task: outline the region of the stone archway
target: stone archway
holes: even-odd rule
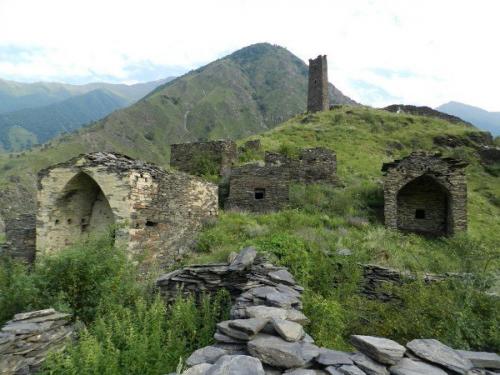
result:
[[[397,226],[399,230],[434,235],[445,235],[449,234],[449,219],[450,196],[447,190],[431,176],[427,175],[423,175],[410,181],[399,190],[397,196]]]
[[[102,190],[95,180],[84,172],[80,172],[71,179],[65,186],[56,202],[55,213],[53,219],[53,224],[58,230],[59,236],[58,241],[61,245],[66,246],[76,242],[91,235],[99,235],[107,232],[115,222],[115,217],[108,201]]]

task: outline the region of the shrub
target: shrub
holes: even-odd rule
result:
[[[36,301],[38,290],[35,285],[33,279],[29,274],[26,265],[20,262],[14,260],[9,257],[5,256],[0,258],[0,325],[11,318],[14,314],[23,311],[28,310],[36,306]]]
[[[86,323],[93,321],[99,309],[106,310],[107,306],[116,303],[124,305],[130,304],[140,295],[145,295],[146,284],[137,282],[137,269],[127,258],[124,250],[114,247],[110,235],[77,244],[60,252],[45,256],[36,264],[33,270],[29,271],[25,265],[10,259],[3,259],[0,263],[0,318],[2,322],[10,318],[13,314],[24,311],[53,307],[59,310],[72,313],[75,319],[79,319]]]
[[[61,374],[105,374],[109,375],[122,374],[155,375],[175,371],[179,364],[195,349],[212,343],[212,337],[215,330],[215,323],[228,318],[228,292],[222,291],[212,298],[204,296],[197,305],[192,297],[179,297],[172,306],[166,307],[160,297],[156,296],[151,303],[139,298],[132,306],[126,307],[115,304],[104,314],[99,316],[90,328],[81,332],[80,339],[63,353],[55,354],[49,357],[41,373],[54,375]]]

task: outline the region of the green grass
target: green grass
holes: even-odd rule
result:
[[[432,140],[435,135],[452,134],[465,137],[476,130],[467,126],[419,116],[399,115],[371,109],[346,107],[313,115],[301,115],[258,137],[264,146],[261,151],[240,155],[240,164],[262,159],[266,150],[278,151],[294,157],[301,148],[322,146],[337,152],[338,174],[344,186],[337,188],[318,185],[292,187],[290,207],[282,211],[262,215],[240,212],[222,212],[217,223],[207,226],[199,237],[197,251],[186,263],[201,263],[225,260],[230,252],[252,245],[276,263],[288,267],[300,283],[305,286],[304,309],[313,322],[308,329],[319,344],[336,348],[350,349],[348,338],[350,334],[367,334],[391,337],[403,343],[417,337],[435,337],[455,347],[495,350],[500,349],[500,320],[495,312],[500,308],[500,300],[486,296],[483,292],[495,290],[494,282],[500,268],[500,227],[498,199],[500,191],[499,179],[484,169],[472,148],[446,149],[434,147]],[[413,149],[436,150],[446,155],[464,158],[471,164],[467,167],[469,224],[468,232],[449,238],[430,238],[386,229],[382,221],[383,201],[381,164],[408,155]],[[359,263],[374,263],[417,274],[455,272],[472,274],[471,278],[463,282],[448,281],[431,287],[414,282],[402,287],[394,287],[390,292],[398,298],[390,303],[369,300],[357,293],[361,281]],[[353,252],[349,257],[339,255],[336,251],[347,248]]]

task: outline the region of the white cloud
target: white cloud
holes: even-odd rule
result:
[[[304,60],[319,54],[328,54],[330,80],[345,93],[367,104],[384,105],[399,97],[402,102],[435,106],[449,100],[458,100],[492,110],[500,110],[497,89],[500,85],[500,52],[497,39],[500,34],[500,2],[493,0],[464,1],[460,0],[354,0],[349,1],[331,0],[186,0],[178,1],[156,0],[72,0],[0,0],[0,48],[9,46],[32,52],[21,59],[14,53],[10,59],[0,53],[0,77],[8,79],[45,80],[111,79],[125,82],[138,77],[131,77],[130,66],[139,66],[145,62],[152,66],[189,70],[251,43],[266,41],[284,46]],[[381,87],[376,95],[370,86]],[[385,72],[404,73],[391,75]]]

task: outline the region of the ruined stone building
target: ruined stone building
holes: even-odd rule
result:
[[[462,161],[450,158],[444,158],[437,154],[432,154],[419,151],[415,152],[404,158],[390,163],[385,163],[382,168],[384,175],[384,201],[385,223],[387,227],[400,230],[435,235],[450,235],[467,229],[467,188],[464,168],[467,164]]]
[[[229,196],[224,207],[228,209],[238,209],[259,212],[278,210],[287,205],[289,201],[289,191],[291,183],[323,183],[335,185],[339,183],[336,173],[336,154],[328,149],[321,148],[303,149],[298,159],[293,159],[277,153],[267,152],[265,156],[265,165],[249,164],[234,168],[231,173],[229,188]]]
[[[215,141],[197,142],[177,144],[171,145],[170,165],[174,168],[191,174],[198,175],[215,172],[220,176],[226,176],[230,173],[231,168],[237,157],[237,148],[235,142],[231,140],[217,140]]]
[[[314,112],[329,110],[329,97],[328,84],[327,63],[327,59],[326,55],[321,55],[314,59],[309,59],[309,70],[308,93],[307,112]]]
[[[132,255],[141,255],[146,262],[155,260],[162,264],[168,264],[177,259],[187,248],[194,234],[206,218],[216,215],[218,210],[217,186],[181,172],[167,171],[156,166],[132,159],[121,154],[97,152],[78,156],[66,162],[52,166],[39,172],[38,189],[38,204],[36,238],[37,255],[58,251],[80,239],[109,230],[110,226],[115,226],[115,242],[127,248]]]

